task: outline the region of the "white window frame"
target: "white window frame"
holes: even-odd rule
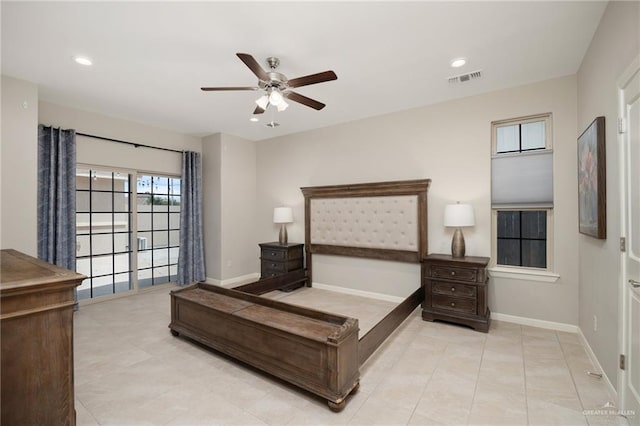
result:
[[[555,282],[560,276],[554,272],[554,214],[553,207],[515,206],[492,208],[491,222],[492,244],[491,260],[489,266],[490,276],[495,277],[546,282]],[[539,268],[497,264],[497,247],[498,243],[497,232],[497,225],[498,211],[547,211],[546,232],[546,268]],[[526,155],[530,153],[549,151],[553,152],[552,136],[553,132],[551,112],[529,116],[491,122],[492,148],[492,159],[496,157]],[[524,124],[539,121],[545,121],[545,148],[537,150],[528,150],[520,152],[513,152],[497,153],[497,128],[519,124]]]

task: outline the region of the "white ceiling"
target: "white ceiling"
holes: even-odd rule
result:
[[[198,136],[219,132],[258,140],[364,118],[572,74],[577,71],[607,3],[598,2],[314,2],[2,2],[2,74],[38,83],[40,99]],[[298,88],[296,92],[328,104],[321,112],[295,103],[282,113],[267,111],[258,124],[249,122],[257,92],[201,92],[200,86],[255,86],[258,78],[235,56],[236,52],[251,53],[266,69],[265,58],[276,55],[282,61],[278,70],[290,78],[332,69],[339,76],[336,81]],[[449,76],[482,69],[484,77],[453,86],[446,81]],[[88,69],[72,61],[73,55],[87,55],[95,64]],[[450,61],[456,57],[466,57],[469,63],[460,69],[449,68]],[[282,125],[272,130],[263,124],[271,117]]]

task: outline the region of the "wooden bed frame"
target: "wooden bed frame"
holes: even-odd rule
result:
[[[176,336],[181,334],[269,373],[326,399],[331,410],[340,411],[344,408],[348,395],[359,390],[359,368],[424,299],[422,279],[415,291],[358,340],[358,319],[292,305],[259,296],[270,291],[293,288],[303,285],[311,286],[313,254],[337,255],[416,263],[420,263],[427,255],[427,195],[430,179],[301,188],[305,199],[305,245],[307,269],[254,282],[230,289],[199,283],[171,292],[171,332]],[[352,229],[346,231],[351,237],[330,240],[343,232],[341,225],[323,224],[318,222],[335,222],[335,216]],[[360,238],[368,232],[366,223],[373,228],[372,235],[387,226],[384,233],[391,238],[367,239]],[[380,207],[363,207],[371,202],[387,205]],[[404,229],[394,236],[389,230]],[[412,207],[405,211],[401,205]]]

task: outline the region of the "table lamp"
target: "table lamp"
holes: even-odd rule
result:
[[[286,227],[286,223],[293,223],[293,215],[291,207],[275,207],[273,217],[273,222],[277,224],[281,224],[279,236],[279,243],[282,245],[286,245],[288,241],[288,237]]]
[[[475,226],[475,220],[473,206],[469,204],[462,204],[459,203],[455,204],[446,205],[444,216],[444,227],[455,227],[456,229],[453,237],[451,247],[453,258],[460,258],[465,256],[465,242],[461,227],[470,226]]]

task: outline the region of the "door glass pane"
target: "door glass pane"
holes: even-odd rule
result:
[[[84,169],[80,168],[76,170],[76,190],[89,190],[90,188],[89,169]]]
[[[170,213],[169,216],[169,228],[172,229],[179,229],[180,225],[180,213]]]
[[[114,272],[117,273],[126,272],[130,271],[130,253],[123,253],[114,255]]]
[[[90,191],[76,191],[76,212],[82,213],[83,212],[89,212],[90,208]]]
[[[173,231],[169,231],[169,245],[173,247],[178,246],[179,246],[180,242],[179,238],[180,232],[179,230],[171,230]]]
[[[107,234],[99,234],[91,236],[91,250],[94,255],[98,254],[113,253],[112,234],[111,233]]]
[[[138,217],[138,230],[141,231],[148,231],[152,229],[152,214],[150,213],[144,213],[138,212],[137,219]]]
[[[152,274],[152,269],[141,269],[143,270],[138,270],[138,287],[140,288],[144,288],[149,287],[153,285]]]
[[[122,293],[132,290],[130,273],[128,272],[126,273],[116,274],[114,278],[115,288],[115,293]]]
[[[76,257],[90,256],[90,236],[86,235],[76,235]]]
[[[169,263],[169,249],[163,249],[155,249],[153,255],[153,261],[152,263],[154,267],[157,266],[161,266],[168,265]]]
[[[164,283],[168,283],[170,278],[169,273],[169,267],[167,266],[162,266],[164,267],[159,267],[153,268],[154,284],[155,285]]]
[[[88,278],[84,280],[83,281],[80,286],[77,287],[77,292],[78,300],[89,299],[91,296],[91,280],[92,279]]]
[[[93,212],[111,212],[113,209],[113,204],[112,200],[113,194],[110,192],[91,192],[91,208]]]
[[[125,212],[129,211],[129,194],[123,193],[114,193],[114,211],[121,212]]]
[[[164,230],[162,231],[157,231],[153,232],[153,247],[156,248],[163,247],[167,247],[168,245],[169,239],[169,235],[168,231]]]
[[[153,229],[156,230],[165,230],[169,229],[169,214],[165,213],[153,213]]]
[[[120,233],[114,235],[114,253],[126,252],[130,252],[130,233]]]

